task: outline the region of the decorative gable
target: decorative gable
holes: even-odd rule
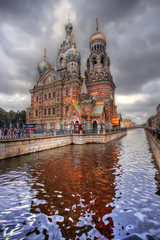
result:
[[[57,71],[53,70],[49,70],[45,72],[40,78],[38,82],[38,86],[42,86],[50,84],[55,82],[56,81],[61,80],[61,76]]]
[[[86,112],[84,111],[78,103],[79,102],[73,101],[71,106],[65,116],[66,117],[68,117],[79,116],[77,117],[82,116],[87,116]]]

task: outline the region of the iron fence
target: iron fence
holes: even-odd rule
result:
[[[26,129],[28,130],[22,130],[18,132],[15,131],[11,132],[7,131],[7,132],[2,131],[0,134],[0,139],[4,140],[7,139],[12,139],[25,138],[43,136],[60,135],[71,134],[75,134],[74,130],[68,130],[62,129],[62,130],[44,129],[40,129],[42,130],[36,129],[31,129],[33,130]],[[119,128],[115,129],[110,129],[112,130],[106,129],[105,132],[101,129],[99,132],[101,134],[106,133],[110,133],[122,131],[127,130],[124,128]],[[98,133],[98,130],[88,129],[87,130],[83,130],[78,133],[78,134],[82,133],[83,134],[93,134]]]

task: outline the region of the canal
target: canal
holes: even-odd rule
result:
[[[72,145],[28,155],[0,161],[0,239],[31,239],[36,240],[51,239],[117,239],[131,239],[156,240],[160,239],[160,173],[155,162],[153,155],[150,150],[149,144],[143,129],[137,129],[128,132],[126,136],[118,140],[105,144]]]

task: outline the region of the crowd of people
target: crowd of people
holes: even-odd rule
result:
[[[0,128],[0,139],[16,138],[28,137],[29,133],[30,132],[25,129],[21,128]]]

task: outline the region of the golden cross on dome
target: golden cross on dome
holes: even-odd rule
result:
[[[70,15],[68,11],[68,22],[70,22]]]
[[[98,18],[96,18],[96,31],[97,33],[99,29]]]
[[[46,60],[46,55],[47,51],[46,48],[42,49],[44,50],[44,60]]]

